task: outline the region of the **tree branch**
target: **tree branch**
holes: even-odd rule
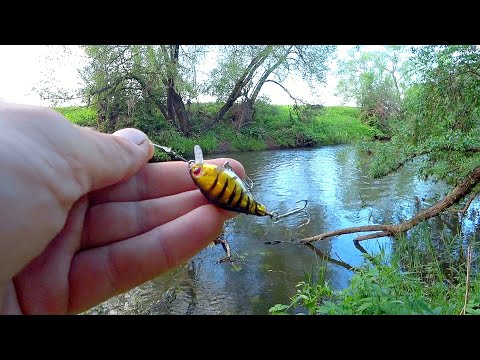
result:
[[[447,211],[452,212],[456,212],[465,213],[475,198],[478,194],[478,191],[472,193],[469,199],[465,205],[464,208],[460,209],[450,209]]]
[[[313,251],[314,251],[316,255],[323,259],[325,259],[330,262],[339,266],[343,267],[348,270],[355,270],[355,267],[341,260],[338,260],[326,255],[320,250],[312,244],[310,243],[304,244]]]
[[[471,171],[460,184],[459,184],[446,196],[441,200],[430,207],[417,213],[413,218],[396,225],[370,225],[346,228],[324,233],[310,237],[292,241],[294,243],[306,244],[336,236],[347,234],[363,232],[375,232],[375,233],[357,237],[354,241],[357,243],[364,240],[388,236],[395,237],[406,232],[422,222],[438,215],[459,201],[471,192],[474,187],[480,182],[480,165]],[[277,244],[284,241],[270,241],[266,244]]]
[[[262,51],[253,59],[237,81],[234,87],[225,103],[214,118],[211,123],[207,128],[207,130],[214,126],[217,122],[218,123],[233,105],[236,100],[240,97],[242,91],[246,85],[250,82],[254,75],[256,70],[260,67],[267,58],[272,48],[271,46],[268,46]]]
[[[268,77],[274,71],[283,63],[293,47],[294,46],[290,46],[285,52],[277,61],[277,62],[266,70],[258,82],[255,87],[252,95],[250,99],[254,103],[262,87],[266,81]]]
[[[299,98],[294,97],[289,91],[289,90],[284,87],[283,85],[278,82],[274,80],[267,80],[264,82],[271,82],[281,87],[289,96],[295,103],[296,105],[298,101],[303,103],[303,101]]]

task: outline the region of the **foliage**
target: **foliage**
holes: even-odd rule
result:
[[[225,120],[219,123],[205,134],[200,128],[192,127],[192,136],[186,137],[174,127],[167,123],[156,122],[153,118],[149,121],[143,119],[143,127],[134,120],[122,125],[137,127],[146,132],[153,142],[173,147],[176,152],[185,157],[193,157],[193,146],[198,143],[206,154],[218,152],[259,150],[275,148],[305,146],[313,146],[346,143],[372,138],[375,134],[374,129],[360,122],[358,109],[347,107],[322,107],[306,105],[297,109],[291,106],[272,105],[259,100],[255,108],[255,118],[253,122],[246,124],[238,131],[233,127],[231,121]],[[98,128],[96,112],[93,108],[70,107],[56,109],[73,122]],[[215,103],[195,104],[195,110],[197,114],[202,114],[198,119],[199,123],[215,113],[221,104]],[[160,151],[156,151],[154,161],[167,161],[170,157]]]
[[[197,46],[133,45],[93,45],[84,47],[89,60],[82,72],[86,85],[83,90],[85,99],[94,104],[98,110],[100,121],[107,124],[106,129],[113,130],[119,127],[119,123],[135,122],[142,131],[145,124],[149,128],[152,117],[158,122],[169,122],[185,135],[189,135],[190,130],[184,100],[188,103],[198,96],[200,89],[196,80],[196,68],[206,51],[206,47]]]
[[[391,256],[387,256],[384,250],[374,257],[366,256],[367,261],[355,271],[347,288],[340,290],[333,290],[327,281],[320,275],[316,281],[310,276],[306,276],[306,280],[297,285],[298,289],[288,305],[278,304],[269,309],[271,314],[339,314],[372,315],[387,314],[391,315],[430,314],[459,314],[464,306],[466,285],[466,265],[465,248],[459,245],[458,237],[443,234],[439,237],[429,231],[429,227],[425,226],[408,239],[402,238],[395,243],[395,251]],[[470,279],[470,290],[466,310],[466,314],[480,314],[480,277],[474,271]],[[479,264],[475,254],[472,258],[472,269],[476,269]],[[478,251],[478,242],[470,245]],[[444,255],[440,260],[438,256],[439,252]]]
[[[217,65],[210,73],[210,80],[207,85],[209,94],[215,96],[217,100],[223,102],[223,105],[212,120],[213,125],[224,119],[228,112],[236,129],[239,130],[253,119],[254,106],[265,83],[271,82],[279,86],[293,98],[293,96],[285,86],[281,84],[289,75],[297,75],[306,81],[313,89],[315,84],[325,82],[327,69],[327,61],[334,51],[336,46],[312,46],[290,45],[275,46],[271,45],[257,45],[237,46],[233,45],[220,47]]]
[[[478,95],[480,88],[480,48],[476,46],[425,46],[416,50],[413,59],[416,81],[405,93],[404,105],[405,111],[402,121],[396,122],[392,128],[392,142],[374,145],[371,149],[376,155],[372,163],[373,174],[379,176],[387,173],[409,159],[418,158],[420,165],[420,175],[425,178],[441,179],[451,184],[455,184],[480,164],[480,99]]]
[[[86,56],[85,64],[79,72],[84,84],[81,94],[88,106],[94,106],[98,114],[98,128],[104,131],[112,131],[125,126],[134,126],[146,132],[153,131],[163,131],[168,124],[187,137],[194,137],[208,132],[225,117],[234,122],[237,131],[252,120],[255,102],[260,99],[262,86],[273,78],[283,88],[282,82],[288,75],[297,74],[312,84],[325,82],[328,60],[335,50],[335,46],[271,45],[212,46],[148,45],[89,45],[82,47]],[[199,95],[214,95],[220,105],[207,119],[200,111]],[[66,96],[60,89],[54,95],[51,90],[46,92],[52,98],[59,99]],[[213,69],[209,70],[204,62],[208,55],[213,62]]]
[[[80,126],[89,126],[93,127],[97,125],[97,114],[94,108],[89,107],[68,106],[70,107],[59,107],[54,109],[67,118],[72,122]]]
[[[326,78],[327,62],[335,50],[335,46],[278,45],[277,45],[230,45],[218,47],[219,58],[217,63],[210,75],[207,87],[210,95],[214,96],[221,101],[225,101],[238,83],[239,79],[243,79],[242,88],[238,93],[238,97],[245,99],[256,98],[266,80],[271,78],[280,83],[284,81],[288,75],[296,75],[305,80],[313,87],[316,83],[324,83]]]
[[[411,63],[406,59],[407,47],[390,45],[379,51],[367,51],[359,47],[352,48],[349,52],[347,58],[339,62],[337,74],[339,81],[337,87],[338,94],[346,100],[355,100],[361,111],[362,120],[384,132],[389,133],[391,123],[397,121],[402,111],[402,102],[404,94],[410,81],[410,76]]]

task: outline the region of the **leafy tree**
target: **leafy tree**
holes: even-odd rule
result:
[[[192,135],[192,118],[201,119],[204,125],[195,127],[205,131],[223,119],[226,114],[230,113],[238,128],[252,120],[254,104],[260,97],[261,89],[266,82],[274,82],[290,94],[288,90],[281,84],[290,74],[296,74],[307,80],[312,87],[319,82],[324,82],[327,69],[327,61],[334,51],[336,46],[267,45],[227,46],[211,47],[205,46],[156,45],[96,45],[83,47],[87,56],[87,64],[79,71],[85,83],[81,94],[88,104],[93,104],[98,110],[100,124],[104,124],[106,129],[112,130],[120,126],[133,125],[147,131],[154,131],[163,124],[157,120],[163,118],[186,136]],[[218,109],[210,120],[196,114],[191,114],[190,110],[199,111],[199,107],[189,105],[203,94],[214,95],[219,103]],[[209,75],[209,79],[204,85],[199,81],[198,70],[205,65],[202,61],[211,53],[216,54],[214,68]],[[57,92],[59,98],[66,95]]]
[[[169,122],[185,135],[190,135],[190,125],[184,99],[189,103],[192,99],[198,96],[198,88],[196,84],[196,68],[201,58],[205,55],[206,49],[196,46],[190,46],[182,47],[178,45],[164,46],[140,45],[108,46],[85,46],[86,53],[90,60],[83,73],[87,84],[84,90],[84,96],[98,107],[101,120],[108,121],[110,129],[116,127],[119,117],[131,117],[140,103],[140,115],[149,118],[157,118],[159,113]]]
[[[281,83],[290,75],[296,75],[307,81],[313,90],[315,84],[325,82],[328,65],[328,61],[335,51],[335,46],[275,45],[250,45],[242,46],[232,45],[219,48],[219,59],[216,67],[212,70],[208,87],[209,93],[224,103],[212,121],[212,125],[222,120],[229,110],[233,110],[233,119],[238,129],[253,119],[253,106],[266,82],[272,82],[280,86],[292,96],[288,90]]]
[[[383,155],[373,164],[377,176],[393,170],[406,161],[421,156],[421,176],[444,180],[452,184],[456,184],[463,179],[474,169],[480,165],[480,97],[480,48],[476,46],[427,46],[416,49],[413,61],[417,81],[406,93],[404,102],[405,114],[404,121],[398,124],[391,142],[382,146],[380,150]]]
[[[370,150],[374,155],[371,163],[373,176],[383,176],[398,169],[406,162],[417,158],[420,164],[420,175],[437,180],[443,180],[452,186],[452,190],[442,199],[428,208],[423,209],[410,219],[398,224],[369,225],[340,229],[298,240],[301,244],[308,244],[335,236],[363,232],[370,232],[370,234],[358,236],[354,242],[386,236],[398,237],[422,222],[432,218],[447,210],[470,194],[465,206],[457,212],[465,213],[480,189],[480,100],[478,96],[480,89],[480,46],[425,46],[415,49],[412,61],[414,72],[410,75],[415,81],[404,94],[403,104],[404,112],[401,121],[391,122],[391,140],[387,142],[370,144]]]
[[[407,87],[410,81],[409,72],[411,65],[407,60],[408,47],[404,46],[390,45],[381,50],[373,51],[368,51],[360,47],[355,47],[349,50],[347,58],[339,62],[337,74],[339,78],[337,93],[347,101],[354,100],[361,110],[362,119],[369,124],[375,126],[388,134],[391,130],[391,121],[402,113],[402,101]]]

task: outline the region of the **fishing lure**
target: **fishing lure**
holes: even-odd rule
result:
[[[303,207],[296,208],[283,214],[268,211],[266,206],[256,200],[250,192],[254,182],[247,183],[238,176],[228,162],[224,163],[223,166],[205,163],[203,160],[203,154],[200,146],[195,144],[194,149],[195,160],[188,161],[174,152],[171,148],[153,144],[155,146],[187,162],[188,162],[190,175],[193,181],[205,197],[212,203],[221,208],[231,211],[259,216],[268,216],[275,222],[288,216],[302,212],[308,215],[305,209],[307,205],[307,200],[301,200],[296,202],[305,202]],[[309,220],[300,226],[307,225]]]

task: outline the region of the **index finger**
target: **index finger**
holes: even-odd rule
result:
[[[156,198],[175,194],[196,189],[196,187],[190,176],[188,164],[186,162],[174,161],[154,163],[146,164],[140,171],[131,177],[109,187],[95,191],[90,194],[90,203],[94,205],[109,202],[138,201]],[[228,158],[217,158],[219,159],[205,160],[206,163],[221,165],[228,161],[240,178],[245,178],[245,172],[241,163],[236,160]]]

